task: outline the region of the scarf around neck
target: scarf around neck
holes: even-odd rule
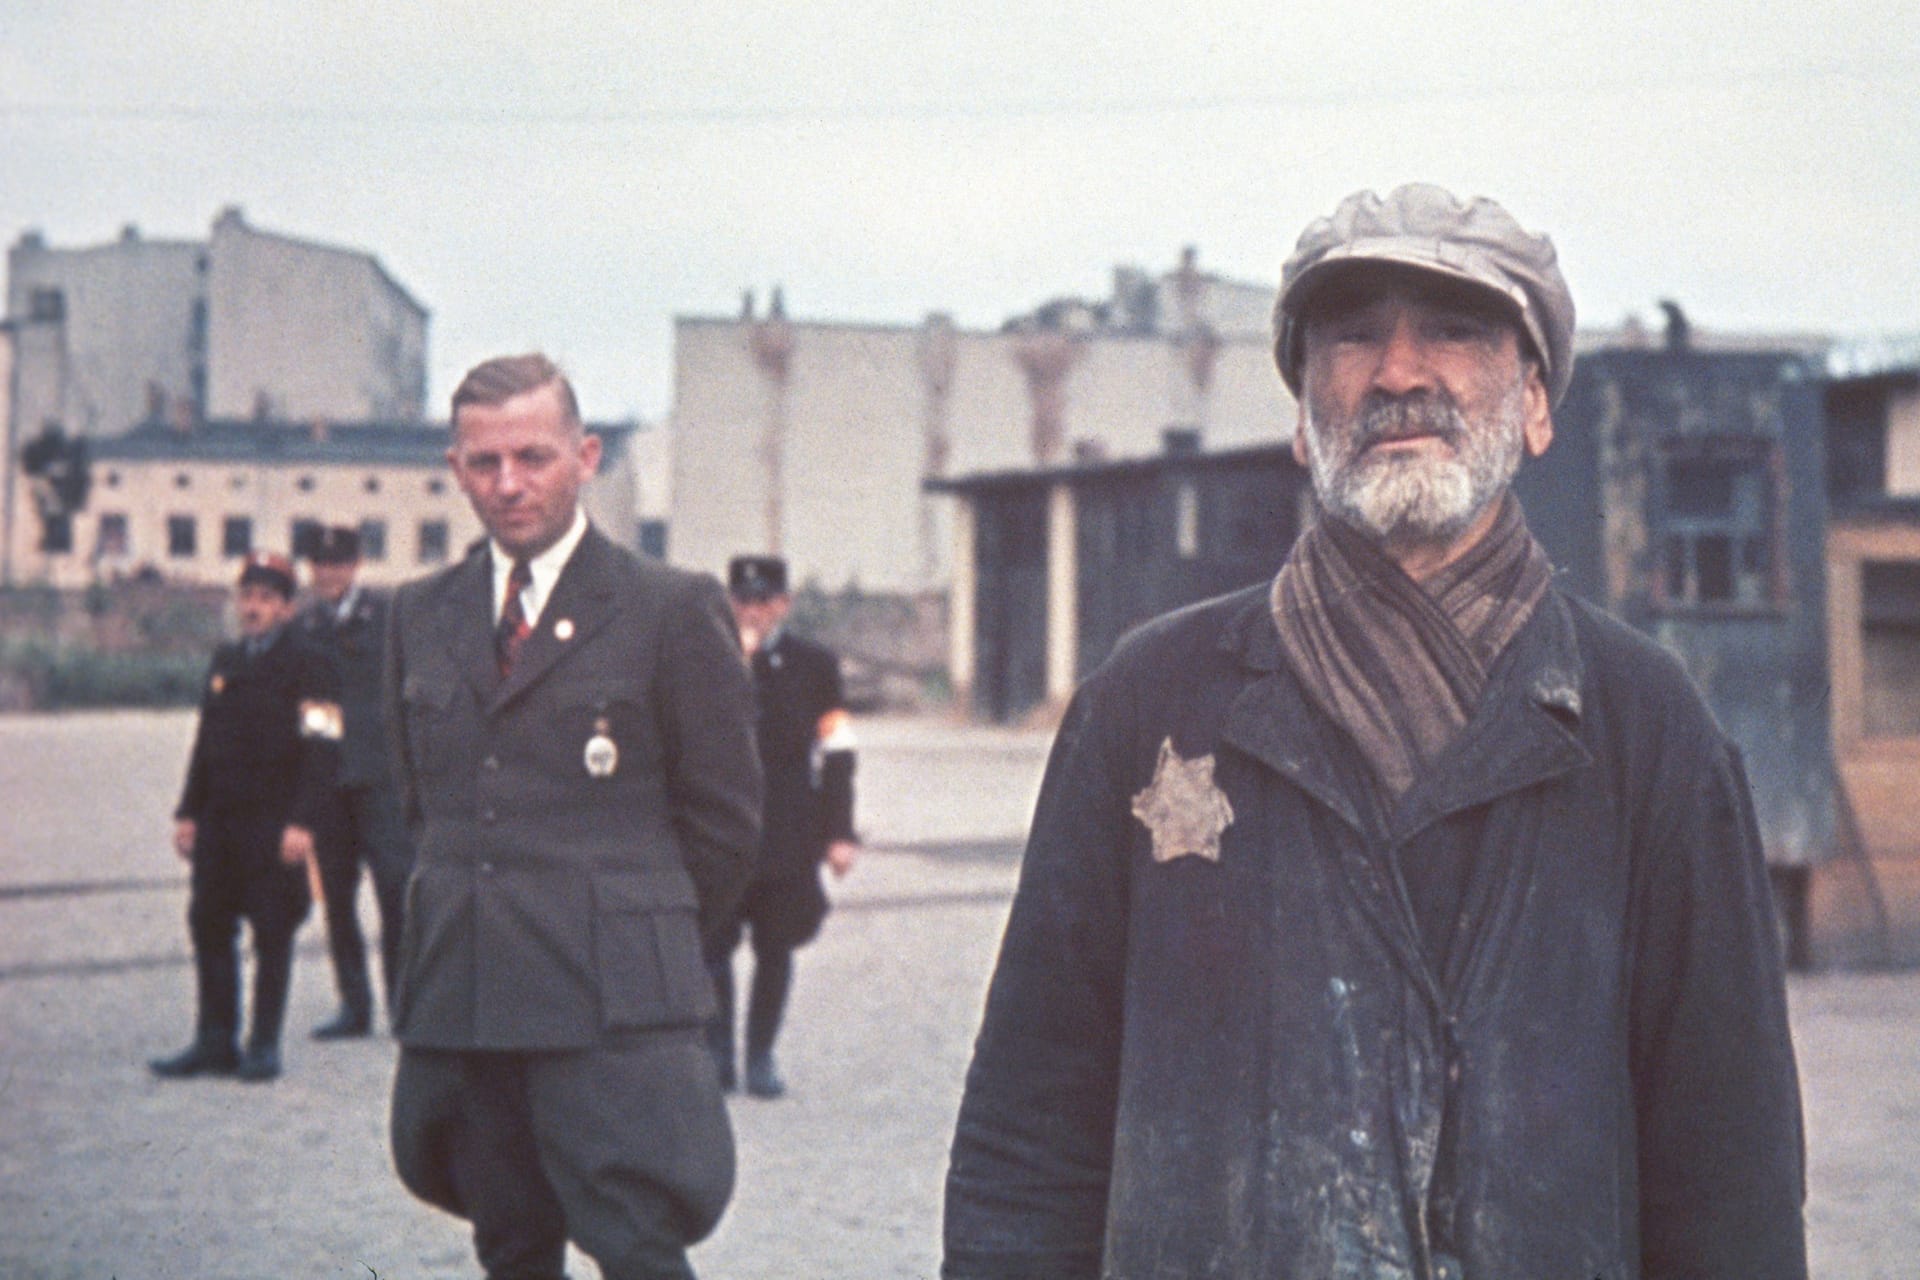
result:
[[[1480,699],[1494,661],[1526,622],[1549,586],[1552,570],[1544,551],[1529,532],[1517,500],[1508,492],[1487,534],[1460,558],[1418,583],[1365,535],[1323,514],[1302,533],[1274,581],[1270,604],[1286,658],[1316,704],[1350,734],[1387,793],[1397,801],[1465,727]]]

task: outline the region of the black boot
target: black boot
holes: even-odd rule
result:
[[[746,1090],[749,1095],[763,1099],[776,1099],[784,1095],[786,1087],[779,1073],[772,1052],[749,1055],[746,1062]]]
[[[349,1006],[343,1005],[330,1020],[312,1028],[311,1037],[320,1041],[368,1037],[372,1031],[370,1011],[357,1012]]]
[[[240,1059],[234,1074],[242,1081],[259,1083],[272,1081],[280,1076],[282,1069],[280,1051],[277,1043],[250,1044]]]
[[[153,1074],[164,1079],[181,1079],[204,1075],[233,1075],[239,1064],[239,1055],[230,1032],[224,1035],[204,1033],[185,1049],[170,1056],[150,1060],[148,1065]]]
[[[754,970],[750,991],[745,1034],[747,1092],[756,1098],[769,1099],[781,1097],[787,1089],[775,1065],[773,1049],[780,1027],[792,979],[792,951],[784,949],[769,949],[763,952],[756,950]]]

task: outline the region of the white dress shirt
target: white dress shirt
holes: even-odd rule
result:
[[[529,560],[531,582],[521,593],[521,604],[530,630],[537,626],[542,611],[565,565],[587,530],[588,524],[583,509],[576,507],[574,519],[566,533],[550,547]],[[492,563],[492,582],[493,618],[497,625],[504,606],[504,596],[514,557],[495,540],[490,540]]]

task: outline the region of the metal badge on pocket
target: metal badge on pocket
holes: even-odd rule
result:
[[[583,756],[584,766],[591,777],[602,779],[610,777],[617,770],[619,754],[617,745],[609,735],[610,726],[608,720],[604,717],[597,717],[594,723],[595,734],[586,741]]]

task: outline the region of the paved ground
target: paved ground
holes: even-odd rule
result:
[[[167,820],[192,724],[185,714],[123,714],[0,720],[0,1280],[423,1278],[474,1275],[464,1225],[411,1201],[394,1181],[383,1138],[393,1047],[384,1039],[328,1047],[290,1039],[287,1076],[273,1086],[153,1082],[143,1060],[182,1044],[192,1015],[182,875],[166,846]],[[1016,868],[1010,845],[1031,804],[1045,738],[927,723],[889,722],[865,726],[862,815],[874,849],[836,895],[838,910],[819,943],[803,954],[783,1058],[794,1092],[780,1103],[736,1103],[742,1168],[739,1192],[718,1234],[694,1254],[706,1280],[893,1279],[934,1274],[945,1149],[980,1000]],[[1920,1246],[1920,975],[1828,975],[1793,982],[1793,1012],[1806,1092],[1811,1163],[1809,1220],[1818,1277],[1874,1279],[1913,1276]],[[331,1012],[332,996],[317,921],[304,931],[290,1021],[297,1032]]]

